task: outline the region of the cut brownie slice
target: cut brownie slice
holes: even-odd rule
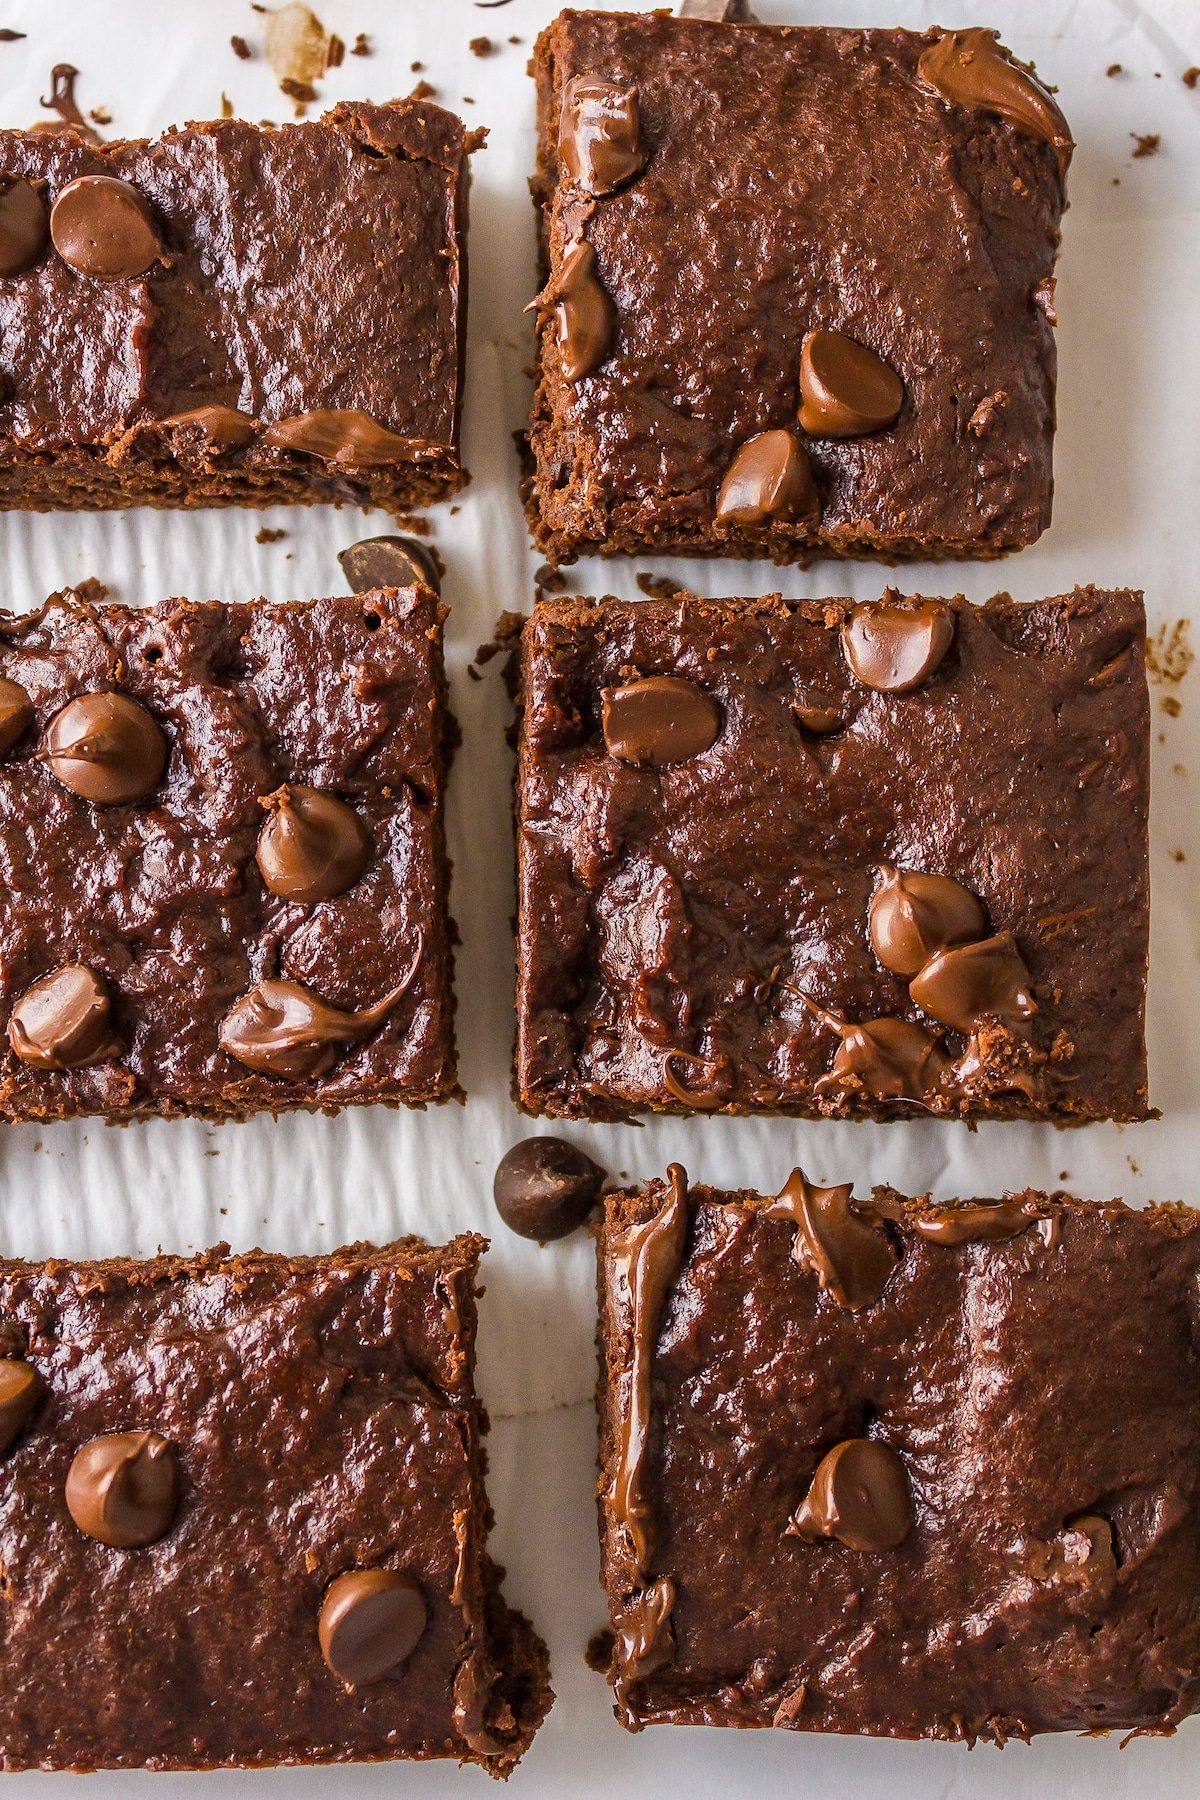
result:
[[[540,150],[535,196],[542,213],[541,373],[531,421],[530,525],[552,561],[590,553],[679,551],[803,561],[823,556],[992,556],[1032,543],[1050,522],[1055,375],[1053,276],[1071,139],[1053,97],[984,30],[918,33],[712,24],[661,15],[566,11],[537,40]]]
[[[1147,807],[1149,721],[1141,595],[1088,589],[1045,601],[881,600],[545,601],[523,629],[519,693],[517,1099],[530,1112],[614,1119],[645,1108],[891,1118],[926,1110],[962,1118],[1141,1119],[1148,1115],[1143,1022],[1148,928]]]
[[[9,1120],[193,1112],[212,1116],[382,1100],[424,1103],[457,1095],[442,801],[448,737],[439,600],[419,586],[287,605],[168,602],[147,611],[57,594],[33,615],[0,614],[0,1020],[8,1032],[0,1059],[0,1113]]]
[[[1007,1739],[1049,1730],[1169,1729],[1200,1706],[1200,1371],[1195,1329],[1200,1214],[1169,1206],[1142,1211],[1033,1192],[939,1209],[883,1190],[855,1204],[849,1187],[815,1189],[797,1170],[777,1198],[693,1188],[676,1165],[668,1181],[610,1197],[600,1235],[602,1572],[615,1632],[611,1670],[621,1722],[768,1726],[914,1737]]]
[[[90,145],[74,134],[0,133],[0,168],[8,185],[0,231],[0,508],[243,505],[342,500],[393,507],[437,501],[463,485],[459,440],[466,297],[467,154],[480,140],[450,114],[423,101],[339,105],[320,121],[265,129],[240,120],[184,126],[157,140]]]
[[[409,1239],[380,1250],[361,1244],[324,1257],[230,1256],[224,1246],[195,1259],[0,1265],[0,1554],[5,1576],[0,1757],[4,1769],[146,1766],[162,1769],[454,1756],[505,1776],[527,1746],[551,1700],[545,1649],[526,1619],[506,1606],[485,1543],[489,1519],[480,1436],[485,1422],[474,1391],[475,1271],[486,1240],[467,1235],[440,1249]]]

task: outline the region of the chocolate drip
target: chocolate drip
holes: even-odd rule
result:
[[[953,1247],[974,1242],[999,1242],[1018,1236],[1047,1216],[1026,1200],[1010,1197],[997,1202],[963,1204],[943,1207],[914,1221],[913,1228],[918,1235],[927,1241]]]
[[[626,1606],[613,1616],[614,1636],[610,1677],[619,1714],[627,1728],[636,1729],[640,1723],[630,1703],[629,1691],[634,1684],[671,1665],[676,1655],[672,1616],[676,1594],[675,1582],[664,1575],[633,1595]]]
[[[787,1220],[796,1227],[792,1260],[816,1273],[821,1288],[839,1305],[849,1310],[860,1310],[877,1302],[896,1266],[897,1255],[884,1224],[862,1217],[852,1204],[852,1183],[824,1189],[810,1184],[800,1168],[793,1171],[780,1193],[762,1209],[767,1217]]]

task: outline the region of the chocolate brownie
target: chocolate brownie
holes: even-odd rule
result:
[[[0,1018],[0,1115],[10,1120],[193,1112],[216,1117],[378,1100],[419,1104],[457,1095],[442,801],[449,730],[441,649],[442,605],[430,591],[416,586],[286,605],[166,602],[151,609],[96,604],[66,591],[30,615],[0,614]]]
[[[533,65],[539,95],[540,149],[534,195],[541,212],[544,286],[539,297],[540,377],[532,413],[528,515],[540,546],[553,562],[595,552],[753,554],[796,563],[818,556],[989,557],[1032,543],[1050,522],[1055,374],[1053,276],[1071,135],[1053,96],[985,30],[916,33],[720,24],[666,16],[566,11],[539,38]]]
[[[777,1198],[693,1188],[677,1165],[667,1181],[610,1197],[600,1235],[601,1574],[614,1624],[611,1673],[622,1724],[699,1723],[1005,1742],[1049,1730],[1168,1730],[1200,1706],[1200,1359],[1195,1331],[1200,1214],[1171,1206],[1142,1211],[1033,1192],[939,1208],[877,1188],[871,1201],[852,1202],[850,1186],[817,1189],[797,1169]]]
[[[481,139],[440,107],[411,99],[386,106],[341,103],[319,121],[271,128],[236,120],[182,126],[157,139],[90,144],[74,133],[0,132],[0,508],[246,505],[342,500],[393,507],[437,501],[463,485],[459,440],[466,302],[467,154]]]
[[[360,1244],[323,1257],[230,1256],[225,1245],[191,1260],[0,1263],[0,1560],[5,1568],[0,1763],[6,1769],[138,1766],[161,1769],[453,1756],[505,1776],[527,1746],[550,1702],[545,1649],[525,1617],[506,1606],[485,1543],[490,1518],[480,1437],[487,1424],[474,1391],[475,1271],[486,1240],[466,1235],[439,1249],[411,1238],[382,1249]]]
[[[529,1112],[614,1120],[642,1109],[897,1118],[919,1109],[957,1118],[1140,1119],[1148,1116],[1144,1024],[1148,910],[1147,807],[1149,721],[1141,595],[1088,589],[1030,604],[999,596],[983,606],[886,594],[881,602],[753,600],[543,601],[523,629],[519,674],[517,1100]]]

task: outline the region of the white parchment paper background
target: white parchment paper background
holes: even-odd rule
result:
[[[507,705],[496,661],[475,684],[465,666],[501,611],[528,607],[535,565],[518,505],[511,435],[527,409],[534,229],[525,184],[533,162],[533,99],[525,58],[554,0],[514,0],[488,11],[461,0],[320,0],[318,11],[349,42],[365,30],[374,53],[331,72],[320,98],[385,98],[410,90],[417,60],[442,101],[492,132],[474,167],[466,456],[475,478],[456,512],[435,512],[436,543],[445,560],[452,698],[465,735],[450,795],[462,1069],[470,1103],[417,1115],[368,1110],[213,1128],[197,1123],[7,1129],[0,1143],[0,1251],[15,1255],[149,1253],[212,1243],[320,1252],[348,1239],[493,1228],[489,1183],[497,1156],[526,1129],[509,1102],[512,895]],[[1083,581],[1144,586],[1153,627],[1192,613],[1200,523],[1200,339],[1200,95],[1179,78],[1200,56],[1200,4],[1186,0],[993,0],[976,15],[899,0],[755,0],[768,21],[857,25],[989,23],[1056,83],[1078,139],[1059,288],[1061,376],[1055,524],[1039,546],[1001,565],[902,571],[906,588],[1039,597]],[[1115,1740],[1045,1739],[1007,1751],[665,1728],[629,1738],[612,1721],[606,1687],[581,1662],[586,1639],[602,1621],[592,1504],[592,1257],[584,1240],[538,1252],[497,1225],[483,1308],[480,1382],[494,1419],[491,1486],[510,1591],[550,1638],[559,1702],[512,1787],[529,1800],[598,1794],[673,1796],[928,1796],[1182,1797],[1200,1794],[1200,1725],[1119,1753]],[[1200,779],[1200,677],[1155,690],[1151,1088],[1162,1122],[1064,1133],[1032,1125],[848,1125],[706,1120],[568,1130],[613,1172],[657,1173],[671,1157],[715,1183],[777,1188],[797,1160],[822,1180],[886,1181],[942,1197],[1061,1182],[1086,1195],[1198,1199],[1200,958],[1198,783]],[[263,17],[241,0],[0,0],[0,23],[28,34],[0,47],[0,120],[32,123],[54,62],[78,63],[82,104],[112,109],[111,134],[138,135],[219,112],[222,89],[247,118],[291,116],[261,56]],[[151,603],[167,596],[288,599],[344,590],[335,551],[390,524],[383,515],[321,509],[0,517],[0,603],[23,610],[56,587],[94,574],[122,601]],[[478,1770],[380,1767],[191,1777],[98,1775],[86,1791],[100,1800],[126,1794],[280,1796],[484,1793]],[[886,575],[868,565],[790,572],[674,561],[658,567],[709,593],[877,596]],[[583,564],[572,586],[637,598],[636,564]],[[14,1794],[78,1794],[70,1777],[7,1777]],[[1160,154],[1133,161],[1131,133],[1161,133]],[[236,31],[258,48],[254,61],[237,61],[227,41]],[[485,33],[500,47],[478,60],[467,40]],[[285,531],[279,543],[255,543],[261,524]],[[1157,702],[1172,693],[1184,704],[1173,718]]]

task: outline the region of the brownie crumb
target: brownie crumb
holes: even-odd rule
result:
[[[111,591],[109,585],[94,577],[88,577],[73,585],[72,592],[81,600],[90,604],[97,605],[107,599]]]
[[[489,37],[482,35],[469,40],[469,48],[476,57],[483,58],[489,56],[494,53],[497,47]]]
[[[105,106],[98,106],[89,109],[88,118],[97,125],[109,125],[112,121],[112,112]]]
[[[236,56],[242,60],[249,60],[252,56],[252,52],[244,37],[234,34],[230,39],[231,46]]]
[[[1184,863],[1186,860],[1186,853],[1180,848],[1171,848],[1169,854],[1172,860],[1177,863]]]
[[[433,85],[422,78],[415,85],[411,91],[410,98],[418,100],[434,97],[437,91]]]
[[[24,39],[28,35],[12,28],[0,28],[0,42],[12,42]]]
[[[638,588],[648,597],[665,600],[671,600],[679,594],[688,592],[685,586],[666,576],[641,572],[636,576]]]
[[[1175,718],[1179,717],[1182,711],[1182,705],[1179,699],[1173,695],[1163,695],[1160,700],[1160,710],[1169,717]]]
[[[548,592],[564,592],[567,586],[567,581],[560,571],[548,564],[544,563],[535,571],[534,580],[538,587]]]
[[[312,103],[316,98],[316,90],[313,84],[294,79],[288,76],[283,76],[279,81],[280,88],[283,93],[297,102],[303,104]]]
[[[349,54],[360,57],[364,57],[371,54],[368,35],[360,32],[356,35],[354,43]]]
[[[1182,79],[1184,83],[1190,90],[1194,90],[1200,82],[1200,66],[1193,65],[1183,72]]]
[[[222,89],[221,98],[221,115],[222,119],[228,119],[234,117],[234,109],[233,104],[228,95]]]
[[[1149,678],[1155,684],[1167,683],[1176,684],[1183,680],[1195,659],[1195,654],[1189,640],[1189,619],[1182,618],[1162,624],[1146,646],[1146,665]]]
[[[614,1644],[614,1633],[610,1630],[604,1629],[593,1634],[586,1647],[585,1658],[588,1667],[594,1672],[601,1674],[607,1673],[611,1666]]]
[[[1155,133],[1144,134],[1130,133],[1136,143],[1132,154],[1135,159],[1151,157],[1159,153],[1161,145],[1161,134]]]
[[[424,63],[419,59],[413,61],[410,66],[412,72],[417,73],[421,72],[424,68]]]
[[[278,542],[286,536],[285,530],[281,528],[269,528],[264,526],[257,531],[255,541],[259,544],[266,544]]]
[[[1109,78],[1120,76],[1123,72],[1123,65],[1117,61],[1108,66],[1105,72]]]

